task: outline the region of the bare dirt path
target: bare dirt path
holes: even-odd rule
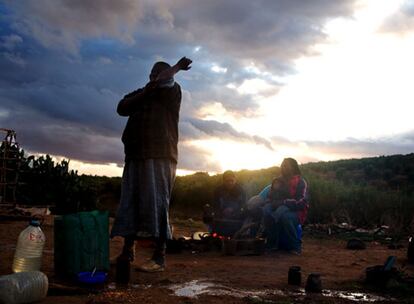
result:
[[[164,273],[148,274],[139,272],[134,269],[150,255],[149,248],[137,248],[137,258],[133,265],[131,285],[129,289],[114,288],[112,283],[109,288],[96,294],[49,296],[40,303],[86,303],[90,304],[119,303],[248,303],[267,303],[262,299],[284,299],[285,303],[297,302],[316,303],[353,303],[345,299],[312,297],[304,299],[304,295],[293,296],[280,294],[279,290],[291,290],[287,283],[287,274],[290,266],[299,265],[302,269],[302,281],[306,280],[307,275],[313,271],[321,274],[324,289],[335,290],[360,290],[366,267],[383,263],[389,255],[397,256],[397,266],[402,267],[406,260],[406,248],[392,250],[383,245],[373,242],[369,243],[366,250],[356,251],[345,249],[345,241],[333,238],[325,239],[316,239],[307,237],[305,232],[302,256],[296,256],[283,253],[276,253],[260,256],[224,256],[218,252],[185,252],[181,254],[169,255],[167,259],[167,269]],[[0,275],[10,273],[16,241],[20,232],[28,224],[24,221],[2,221],[0,225]],[[43,262],[42,271],[48,275],[51,282],[54,282],[53,269],[53,227],[50,223],[42,225],[47,239]],[[122,240],[116,238],[110,242],[111,261],[121,252]],[[194,288],[208,288],[214,292],[201,294],[196,297],[182,297],[175,295],[173,289],[180,295],[194,295]],[[409,275],[414,275],[414,265],[405,265],[404,269]],[[181,234],[190,233],[191,228],[181,226],[177,231]],[[190,293],[178,285],[192,282],[195,287],[189,287]],[[115,268],[112,264],[109,282],[113,281]]]

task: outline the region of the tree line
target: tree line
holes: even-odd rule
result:
[[[308,223],[321,223],[344,222],[362,227],[371,227],[381,225],[388,225],[402,231],[413,231],[414,225],[414,153],[406,155],[397,155],[323,162],[308,163],[300,166],[303,175],[308,182],[311,196]],[[48,155],[36,157],[32,156],[25,157],[22,151],[17,202],[27,205],[52,205],[55,213],[68,213],[96,208],[107,209],[114,215],[120,196],[121,178],[84,175],[69,169],[69,160],[55,161]],[[204,205],[212,201],[214,189],[221,183],[222,174],[210,175],[204,171],[190,175],[177,177],[172,195],[171,206],[173,215],[201,218]],[[258,170],[243,170],[235,172],[239,182],[246,190],[248,197],[253,196],[270,183],[272,179],[280,174],[279,166]]]

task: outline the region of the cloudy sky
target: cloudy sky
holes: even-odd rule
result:
[[[122,173],[123,149],[120,137],[127,119],[117,116],[115,109],[122,96],[146,83],[152,64],[159,59],[174,64],[182,55],[193,59],[193,69],[177,74],[176,81],[182,85],[183,93],[180,122],[179,174],[197,171],[220,172],[227,169],[254,169],[278,165],[284,157],[293,156],[301,162],[408,153],[414,152],[413,91],[411,84],[414,74],[414,1],[382,0],[307,0],[229,1],[79,0],[0,0],[0,127],[16,130],[20,144],[28,153],[45,154],[71,159],[71,167],[82,173],[116,176]]]

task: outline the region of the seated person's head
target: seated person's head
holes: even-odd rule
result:
[[[223,173],[223,184],[225,188],[231,190],[236,184],[236,177],[233,171],[229,170]]]
[[[278,200],[287,198],[288,196],[286,181],[281,176],[276,178],[272,181],[270,192],[269,195],[270,199],[274,200]]]
[[[286,158],[282,161],[281,168],[281,174],[283,178],[289,178],[296,175],[300,175],[301,173],[299,167],[299,166],[296,160],[292,158]]]
[[[277,177],[273,179],[271,186],[271,190],[277,191],[282,189],[284,185],[284,181],[282,177]]]

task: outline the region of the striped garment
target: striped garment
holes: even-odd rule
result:
[[[286,205],[292,210],[297,212],[298,218],[300,223],[303,224],[306,219],[309,207],[309,199],[308,186],[306,180],[299,175],[295,175],[288,181],[290,198],[285,200],[284,203]]]
[[[176,163],[169,159],[149,159],[145,160],[128,160],[125,164],[122,180],[121,197],[120,203],[110,237],[135,235],[138,237],[153,237],[167,239],[171,239],[171,231],[169,221],[169,204],[176,171]]]

